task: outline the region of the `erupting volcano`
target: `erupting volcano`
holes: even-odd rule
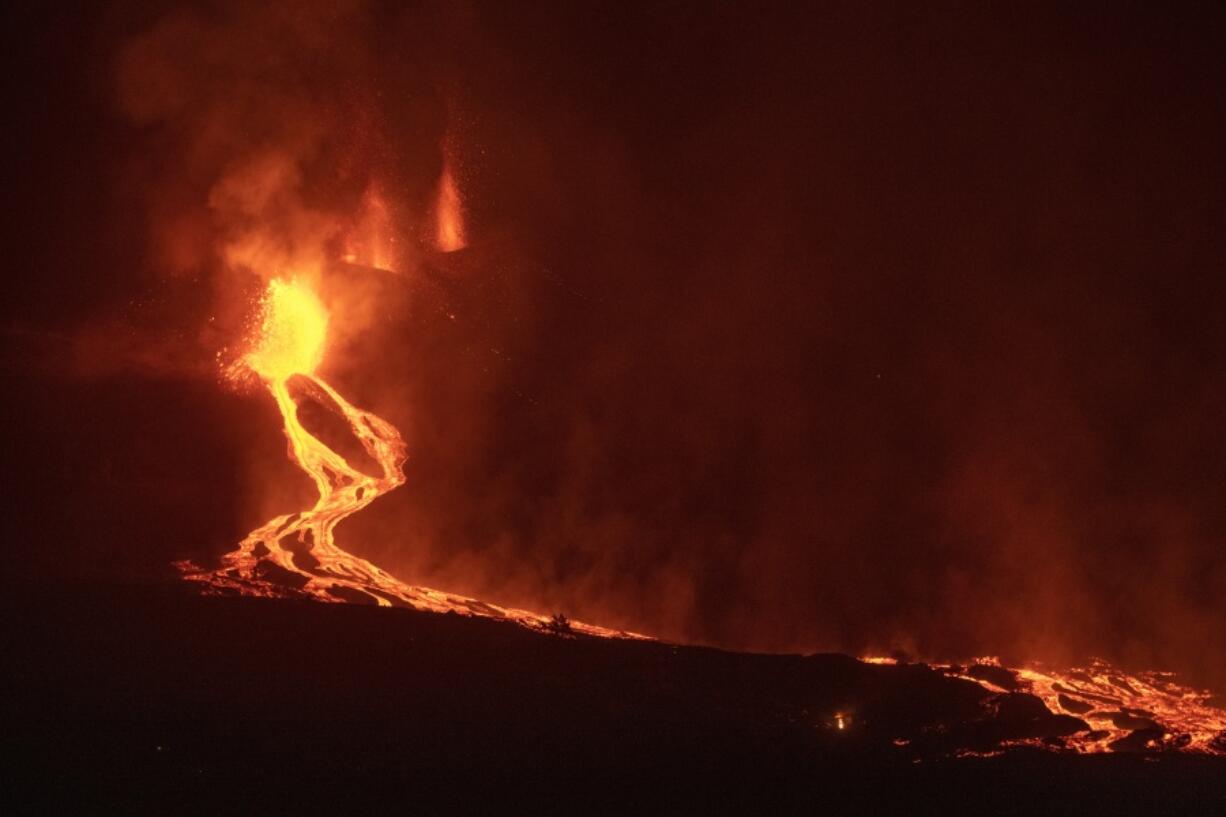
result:
[[[1159,4],[509,3],[486,0],[125,0],[101,4],[7,3],[12,58],[5,292],[0,298],[6,475],[0,718],[38,814],[157,813],[670,814],[1226,814],[1226,152],[1226,8]]]
[[[227,369],[229,379],[240,382],[255,377],[270,390],[282,417],[290,458],[313,480],[319,496],[312,508],[275,517],[248,535],[217,570],[205,571],[188,562],[178,563],[186,579],[199,585],[206,595],[238,595],[276,598],[303,597],[319,601],[376,604],[507,620],[535,629],[558,632],[560,622],[536,614],[408,584],[336,545],[336,525],[405,482],[406,447],[396,428],[378,416],[353,406],[318,375],[328,339],[329,312],[305,278],[273,278],[259,303],[259,318],[245,354]],[[965,665],[934,665],[939,673],[979,684],[990,694],[981,701],[985,719],[997,720],[998,710],[1018,692],[1034,696],[1033,714],[1046,709],[1055,719],[1032,736],[1007,737],[985,749],[955,748],[957,755],[988,755],[1028,748],[1079,753],[1130,751],[1226,754],[1226,713],[1212,705],[1210,694],[1181,686],[1170,673],[1127,674],[1099,661],[1085,669],[1058,670],[1033,666],[1013,671],[990,657]],[[365,470],[310,431],[299,410],[308,402],[341,419],[367,456]],[[593,636],[643,637],[576,622],[565,622],[565,629]],[[844,713],[835,713],[836,730],[848,731],[854,721]],[[891,658],[866,658],[869,664],[894,664]]]
[[[258,377],[272,393],[282,417],[290,458],[311,477],[320,495],[311,509],[279,516],[249,534],[234,551],[224,555],[222,568],[205,572],[186,560],[177,564],[186,579],[201,584],[206,593],[275,597],[306,596],[320,601],[370,603],[441,612],[455,612],[511,620],[527,626],[558,630],[558,620],[404,583],[369,562],[343,550],[335,542],[335,527],[344,519],[404,483],[405,446],[397,430],[384,420],[352,405],[316,374],[326,348],[329,318],[323,303],[305,279],[272,279],[259,306],[260,316],[247,353],[227,370],[230,378]],[[299,401],[310,400],[342,419],[377,468],[377,475],[364,472],[307,430],[299,416]],[[566,620],[565,628],[593,635],[635,637],[631,634]]]

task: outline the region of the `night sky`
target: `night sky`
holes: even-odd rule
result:
[[[1226,688],[1226,196],[1226,14],[1217,6],[982,4],[583,4],[563,3],[287,4],[283,13],[251,12],[244,3],[122,3],[113,8],[8,10],[7,269],[0,324],[4,339],[6,571],[15,580],[170,581],[172,559],[213,560],[267,518],[309,502],[309,485],[288,462],[271,399],[221,385],[214,356],[233,336],[253,283],[223,266],[215,240],[227,228],[209,191],[249,152],[293,143],[305,203],[343,211],[362,182],[376,177],[397,203],[411,257],[397,274],[340,270],[333,285],[377,306],[330,356],[325,375],[354,401],[395,422],[409,442],[408,484],[340,527],[339,542],[411,582],[671,638],[737,648],[1083,659],[1090,655],[1179,670]],[[430,196],[444,159],[441,144],[455,157],[471,247],[443,257],[424,246]]]

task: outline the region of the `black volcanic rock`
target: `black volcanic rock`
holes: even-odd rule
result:
[[[307,577],[282,567],[275,563],[266,559],[260,559],[254,569],[254,574],[258,579],[296,590],[300,590],[305,587],[309,580]]]
[[[1161,727],[1156,727],[1139,728],[1122,738],[1113,741],[1110,745],[1113,751],[1120,752],[1143,752],[1162,741],[1165,733]]]
[[[376,477],[382,476],[381,468],[360,443],[336,402],[310,379],[295,374],[287,382],[287,389],[297,405],[298,417],[304,428],[331,449],[345,459],[350,466],[368,475]]]
[[[369,594],[357,589],[334,584],[327,588],[328,592],[337,598],[352,604],[371,605],[378,605],[377,600]]]
[[[984,752],[992,751],[1005,742],[1031,739],[1054,740],[1089,730],[1089,725],[1080,719],[1068,715],[1051,713],[1039,698],[1027,693],[1014,692],[988,696],[982,703],[982,717],[954,723],[941,741],[928,741],[929,752],[939,748],[947,752],[956,752],[962,749]]]
[[[975,664],[965,669],[965,674],[973,678],[986,681],[1006,690],[1015,691],[1022,688],[1016,672],[1007,668],[988,664]]]
[[[1120,711],[1113,714],[1111,718],[1114,726],[1121,729],[1151,731],[1156,730],[1160,732],[1162,728],[1160,724],[1150,718],[1142,716],[1126,711]]]
[[[1083,715],[1093,710],[1093,706],[1084,702],[1075,699],[1063,693],[1059,693],[1057,698],[1059,705],[1067,711],[1079,715]]]
[[[1039,698],[1032,695],[1020,693],[1011,693],[998,696],[993,699],[998,718],[1004,722],[1019,723],[1031,722],[1052,716],[1050,712]]]
[[[1220,761],[1162,755],[1158,764],[1023,751],[992,760],[956,759],[963,752],[989,752],[1005,740],[1036,738],[1058,746],[1059,737],[1086,728],[1078,719],[1050,713],[1033,695],[997,694],[923,666],[872,666],[841,655],[754,655],[650,642],[553,635],[490,619],[287,600],[196,597],[184,586],[115,589],[25,587],[0,595],[6,668],[0,715],[21,764],[7,770],[14,781],[56,780],[19,800],[43,812],[192,814],[312,812],[450,814],[671,814],[914,813],[916,802],[943,813],[1132,813],[1141,804],[1157,813],[1216,813],[1211,803],[1225,804]],[[1119,748],[1143,748],[1152,736],[1141,731]]]

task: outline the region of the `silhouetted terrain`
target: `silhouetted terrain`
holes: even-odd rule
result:
[[[1226,802],[1226,763],[1221,759],[1166,755],[1070,756],[1020,749],[996,758],[956,757],[960,752],[989,750],[1003,739],[1067,734],[1081,725],[1074,717],[1052,715],[1029,695],[999,696],[921,666],[875,666],[840,655],[754,655],[657,643],[557,636],[494,621],[368,607],[232,598],[198,598],[173,586],[29,587],[6,592],[4,724],[19,764],[5,771],[18,786],[11,813],[50,813],[73,802],[96,812],[176,814],[271,813],[529,814],[820,813],[1217,813]]]

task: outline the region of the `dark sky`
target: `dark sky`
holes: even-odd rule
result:
[[[771,650],[906,648],[918,654],[991,653],[1160,663],[1226,683],[1226,290],[1221,279],[1226,246],[1226,14],[1211,5],[1062,4],[645,4],[495,3],[356,6],[326,42],[281,49],[240,4],[148,5],[31,12],[9,22],[8,269],[3,297],[11,567],[18,577],[153,577],[175,558],[216,556],[301,492],[266,397],[223,390],[210,363],[219,341],[203,328],[231,282],[208,251],[171,272],[155,238],[173,214],[201,215],[226,156],[200,159],[198,111],[231,97],[253,103],[234,150],[287,134],[285,99],[325,112],[305,118],[323,134],[302,163],[308,197],[334,204],[349,193],[329,175],[344,154],[393,190],[408,221],[420,225],[445,139],[457,158],[473,246],[445,259],[423,251],[400,277],[365,281],[386,307],[328,373],[346,393],[399,425],[410,443],[409,484],[341,527],[341,542],[407,580],[684,640]],[[188,107],[154,121],[137,117],[120,61],[158,23],[187,12],[221,44],[247,31],[250,52],[182,49]],[[342,113],[373,110],[377,139]]]

